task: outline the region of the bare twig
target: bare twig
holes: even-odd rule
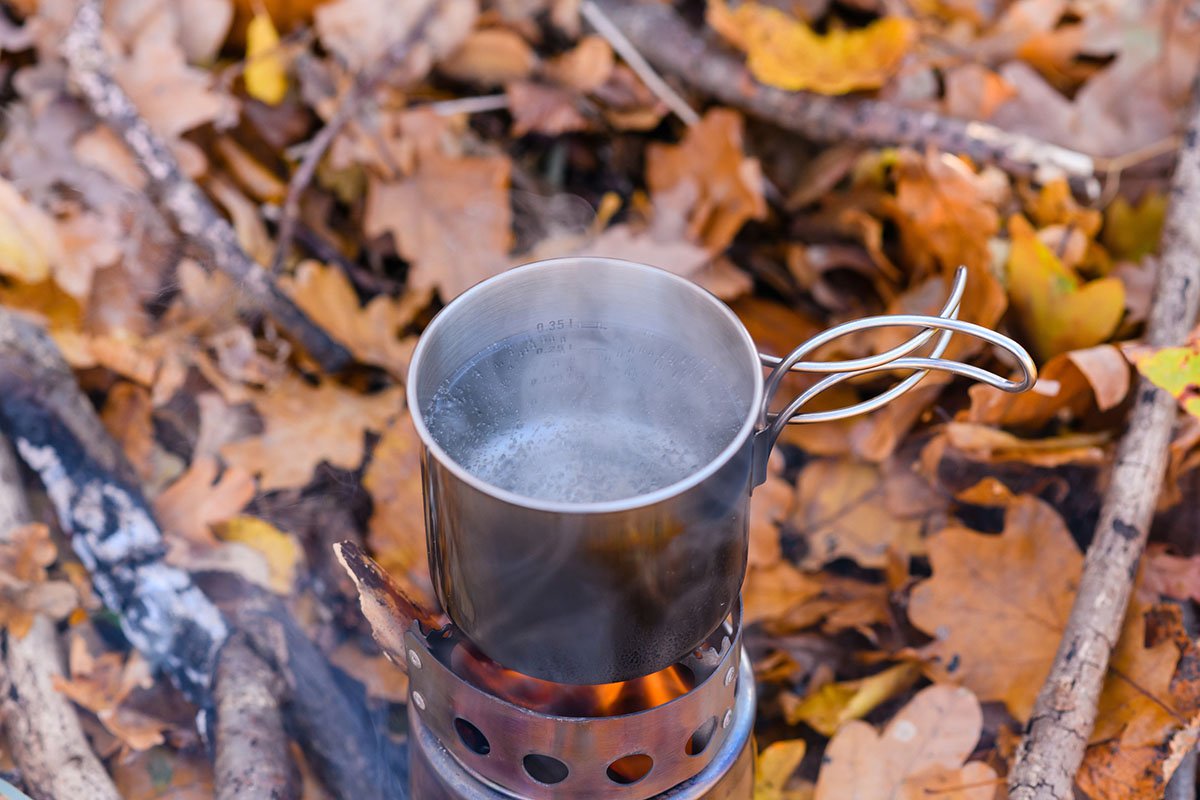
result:
[[[739,58],[714,45],[684,22],[667,4],[640,3],[635,0],[592,0],[654,66],[716,99],[816,141],[855,141],[873,145],[933,146],[945,151],[965,155],[979,163],[992,163],[1015,175],[1040,177],[1065,175],[1077,191],[1091,198],[1100,193],[1092,158],[1084,154],[983,123],[950,118],[931,112],[917,111],[878,100],[838,98],[803,92],[788,92],[755,82]]]
[[[438,3],[431,1],[404,37],[390,46],[380,59],[361,71],[341,99],[333,115],[305,147],[303,156],[289,183],[281,213],[276,248],[270,269],[272,274],[277,274],[282,270],[295,235],[300,212],[300,198],[311,183],[321,160],[337,135],[359,112],[363,103],[383,81],[402,65],[421,38],[426,26],[436,15]]]
[[[298,773],[291,757],[278,697],[281,682],[277,675],[249,646],[243,634],[237,633],[230,637],[220,656],[214,693],[216,706],[215,787],[216,800],[296,800],[299,796]]]
[[[508,95],[504,94],[495,94],[473,97],[457,98],[431,102],[420,106],[440,116],[452,116],[458,114],[473,114],[506,109],[509,105]]]
[[[84,736],[76,712],[66,697],[54,688],[55,677],[62,677],[62,655],[53,623],[40,614],[24,637],[8,636],[5,659],[0,664],[6,671],[6,690],[0,698],[0,714],[9,750],[34,798],[62,798],[87,797],[99,800],[119,800],[119,794]],[[6,439],[0,436],[0,539],[13,528],[32,521],[22,488],[16,460]]]
[[[580,10],[584,17],[624,60],[646,85],[681,121],[690,126],[699,122],[700,118],[696,111],[666,82],[659,75],[639,51],[637,47],[605,13],[602,8],[590,0],[584,0]]]
[[[230,223],[220,215],[197,185],[183,174],[173,153],[153,131],[115,79],[101,42],[102,20],[99,0],[81,0],[63,47],[72,79],[96,115],[120,135],[145,170],[151,191],[174,220],[181,233],[219,269],[234,278],[243,290],[259,305],[328,372],[337,372],[353,361],[349,351],[315,323],[278,288],[267,271],[244,252]]]
[[[1016,800],[1072,798],[1073,784],[1096,718],[1097,705],[1113,646],[1117,641],[1166,468],[1168,448],[1177,411],[1175,399],[1143,378],[1138,386],[1137,399],[1120,444],[1093,541],[1088,550],[1078,592],[1049,676],[1042,688],[1009,777],[1010,797]],[[1147,341],[1153,348],[1182,344],[1196,318],[1200,299],[1200,151],[1200,103],[1194,103],[1172,183],[1171,202],[1163,234],[1163,253],[1156,294],[1149,315]]]

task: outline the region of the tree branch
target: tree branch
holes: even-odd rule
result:
[[[1011,800],[1071,799],[1075,778],[1096,719],[1098,701],[1113,647],[1118,639],[1164,475],[1177,406],[1173,397],[1142,378],[1137,389],[1137,399],[1120,443],[1094,538],[1088,550],[1078,592],[1051,671],[1039,695],[1009,778]],[[1194,100],[1171,188],[1171,203],[1163,233],[1163,256],[1148,325],[1147,342],[1156,348],[1182,344],[1195,320],[1200,302],[1200,117],[1200,102]]]
[[[300,797],[298,773],[291,757],[278,698],[280,680],[274,671],[250,648],[243,633],[234,633],[222,650],[217,669],[217,678],[214,692],[216,709],[215,762],[215,800],[296,800]]]
[[[654,66],[720,101],[816,141],[835,142],[850,140],[872,145],[932,146],[944,151],[964,155],[979,163],[992,163],[1015,175],[1046,177],[1063,174],[1080,193],[1093,198],[1100,192],[1091,156],[982,123],[951,118],[931,112],[908,109],[884,101],[832,97],[806,92],[789,92],[755,82],[739,58],[711,44],[665,4],[640,3],[635,0],[593,0]]]
[[[0,666],[6,673],[5,690],[0,697],[0,713],[10,753],[20,770],[28,789],[37,800],[84,797],[100,800],[119,800],[119,795],[103,766],[91,749],[82,731],[77,713],[68,699],[54,688],[55,678],[63,676],[62,656],[53,622],[40,614],[24,637],[7,636],[6,655]],[[33,522],[22,488],[17,462],[7,441],[0,436],[0,539],[15,527]]]
[[[184,236],[210,259],[215,268],[231,276],[248,295],[327,372],[336,373],[353,362],[350,352],[315,323],[279,289],[268,272],[243,250],[229,221],[219,214],[198,186],[184,175],[171,151],[151,129],[123,89],[115,81],[101,42],[102,20],[99,0],[82,0],[62,47],[72,79],[97,117],[119,134],[138,160],[148,178],[148,186]]]

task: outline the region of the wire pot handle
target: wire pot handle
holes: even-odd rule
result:
[[[761,364],[772,369],[767,378],[755,442],[755,486],[766,479],[766,458],[785,425],[834,421],[873,411],[912,389],[933,370],[963,376],[1013,394],[1033,387],[1037,374],[1036,366],[1028,352],[1015,340],[980,325],[957,319],[966,284],[967,269],[961,265],[956,272],[949,297],[937,316],[902,314],[872,316],[840,324],[811,337],[782,358],[759,353]],[[922,329],[910,339],[884,352],[866,357],[836,361],[805,361],[806,357],[828,343],[852,333],[887,327],[913,327]],[[894,370],[911,371],[909,375],[895,385],[875,396],[848,406],[817,412],[801,412],[802,408],[827,389],[857,376]],[[942,357],[955,332],[980,339],[1006,352],[1014,358],[1021,373],[1020,380],[1012,380],[972,365]],[[818,373],[827,375],[798,396],[781,412],[772,415],[768,409],[788,372]],[[909,355],[936,338],[928,353],[917,356]]]

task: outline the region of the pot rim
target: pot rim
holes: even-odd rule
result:
[[[460,480],[480,492],[515,506],[556,514],[596,514],[617,513],[652,506],[684,493],[708,479],[732,459],[754,433],[763,399],[764,383],[757,348],[745,326],[728,305],[696,283],[663,269],[623,259],[582,255],[534,261],[508,270],[474,285],[455,298],[438,313],[422,333],[411,359],[406,381],[406,398],[411,420],[422,442],[435,459]],[[616,500],[580,503],[552,501],[531,497],[507,490],[483,480],[472,474],[451,457],[433,437],[425,423],[424,414],[417,401],[417,375],[427,345],[453,308],[497,286],[530,272],[576,266],[589,262],[622,269],[650,272],[709,303],[715,311],[727,321],[745,348],[748,363],[752,364],[752,395],[743,423],[727,446],[707,464],[681,480],[650,492]]]

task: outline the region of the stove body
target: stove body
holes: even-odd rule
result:
[[[755,689],[751,665],[741,646],[739,615],[732,615],[703,645],[672,668],[671,681],[687,676],[678,696],[634,698],[632,707],[593,709],[588,717],[563,713],[578,696],[618,698],[631,684],[580,687],[527,679],[490,661],[482,678],[461,667],[473,657],[465,640],[422,635],[416,627],[405,636],[409,679],[410,783],[413,800],[668,800],[751,800],[753,794]],[[532,685],[536,702],[524,702],[512,692],[488,686],[488,674],[499,675],[519,687]]]

